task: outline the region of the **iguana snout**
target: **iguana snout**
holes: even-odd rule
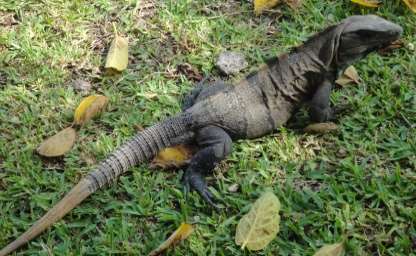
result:
[[[352,16],[344,20],[342,24],[344,27],[340,35],[338,51],[338,65],[345,66],[342,64],[348,64],[365,56],[369,53],[385,46],[398,39],[402,35],[403,30],[400,26],[375,15],[366,15],[364,16]]]

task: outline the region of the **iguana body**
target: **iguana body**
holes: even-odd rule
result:
[[[181,141],[194,141],[200,148],[192,158],[184,177],[185,184],[196,190],[209,204],[214,205],[211,194],[207,189],[203,177],[212,171],[216,163],[225,158],[231,151],[232,140],[243,138],[255,138],[271,133],[286,123],[298,106],[307,101],[311,102],[310,112],[313,120],[324,121],[330,119],[329,97],[332,85],[338,75],[351,63],[362,58],[369,53],[397,39],[403,31],[399,26],[375,16],[352,16],[314,36],[303,45],[294,49],[288,54],[284,54],[271,60],[261,69],[235,85],[219,83],[209,86],[199,86],[186,98],[183,112],[151,127],[139,133],[115,151],[92,172],[84,178],[56,205],[19,238],[0,251],[0,256],[8,254],[35,237],[62,217],[96,190],[112,182],[131,167],[152,158],[162,149],[176,144]]]

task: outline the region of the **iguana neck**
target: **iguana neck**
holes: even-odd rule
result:
[[[282,55],[269,63],[270,72],[276,77],[280,77],[279,89],[285,93],[293,96],[293,103],[301,102],[307,96],[314,92],[317,86],[325,79],[334,80],[338,71],[338,67],[334,66],[336,56],[339,42],[338,28],[334,26],[329,28],[322,32],[314,36],[308,40],[302,45],[293,49],[288,55]]]
[[[268,69],[269,67],[268,75],[274,86],[277,94],[275,94],[278,99],[276,100],[284,100],[294,105],[304,101],[305,97],[307,97],[314,91],[316,86],[326,74],[328,70],[324,63],[312,52],[305,50],[303,47],[294,49],[289,55],[282,55],[268,63]]]

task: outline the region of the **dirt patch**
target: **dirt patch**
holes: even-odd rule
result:
[[[309,189],[312,191],[316,192],[320,191],[325,187],[324,184],[318,181],[314,180],[309,180],[296,179],[293,183],[294,186],[297,191],[302,191],[308,189]]]
[[[171,79],[177,79],[180,75],[184,75],[187,79],[194,82],[198,82],[202,80],[203,78],[202,74],[194,67],[191,64],[187,63],[182,63],[173,68],[173,69],[168,66],[165,72],[165,77]]]
[[[148,20],[149,20],[155,15],[157,7],[157,3],[155,1],[151,0],[143,0],[145,1],[140,1],[140,6],[138,6],[135,10],[134,14],[134,18],[135,26],[139,28],[146,29],[148,28],[149,24]]]
[[[0,11],[0,26],[8,28],[12,27],[18,24],[19,23],[17,19],[17,17],[15,13],[5,12],[4,11]]]

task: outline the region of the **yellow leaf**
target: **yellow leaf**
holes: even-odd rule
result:
[[[310,133],[314,133],[321,134],[328,133],[334,131],[338,129],[338,126],[334,123],[330,122],[326,122],[328,123],[317,123],[311,124],[304,128],[304,132]]]
[[[127,38],[122,37],[118,35],[115,35],[115,37],[110,47],[107,57],[105,67],[108,73],[115,73],[123,71],[127,67],[128,63],[128,42]]]
[[[262,12],[275,6],[281,1],[279,0],[254,0],[254,10],[257,16],[258,15],[262,13]]]
[[[357,71],[354,66],[349,66],[344,72],[335,82],[340,85],[343,86],[353,82],[357,84],[359,84],[360,80],[360,78]]]
[[[377,0],[351,0],[351,2],[358,4],[365,7],[375,8],[380,6],[381,2]]]
[[[163,243],[159,245],[159,247],[149,253],[148,256],[154,256],[159,255],[169,248],[174,246],[181,241],[185,240],[193,231],[193,229],[192,225],[186,223],[182,223],[176,231],[166,240]]]
[[[416,13],[416,0],[403,0],[403,1],[412,11]]]
[[[74,123],[77,125],[82,125],[84,124],[91,119],[101,112],[106,106],[108,102],[108,101],[107,97],[100,95],[92,95],[83,99],[75,111],[74,118]]]
[[[241,246],[242,250],[246,247],[250,250],[262,250],[269,242],[275,238],[279,230],[280,216],[279,217],[280,203],[277,197],[271,192],[265,192],[253,205],[250,211],[242,217],[237,226],[235,240],[236,244]]]
[[[328,245],[326,245],[319,249],[313,256],[340,256],[343,254],[344,250],[344,246],[343,242],[334,244]]]
[[[189,161],[193,154],[194,150],[191,146],[187,145],[176,145],[178,146],[166,148],[159,152],[157,156],[155,157],[150,165],[151,169],[152,168],[158,167],[163,169],[176,168],[184,165]]]
[[[43,141],[37,149],[38,154],[39,154],[46,157],[55,157],[63,155],[71,149],[76,139],[76,130],[71,127],[67,127],[69,128],[64,129],[53,136]]]
[[[354,66],[350,65],[352,66],[350,66],[344,71],[344,75],[352,80],[354,83],[359,84],[360,77],[359,76],[357,71]]]

